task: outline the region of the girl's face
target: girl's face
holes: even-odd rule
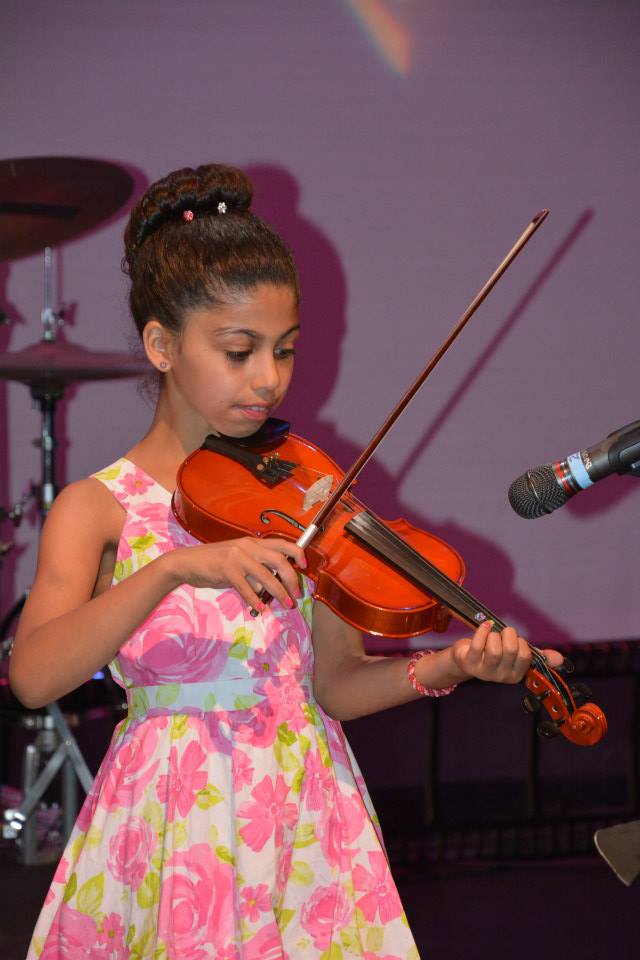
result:
[[[272,413],[284,397],[293,371],[294,347],[299,331],[297,307],[294,292],[287,286],[264,283],[252,289],[240,292],[236,302],[211,308],[201,308],[189,311],[185,317],[182,333],[171,343],[170,374],[167,384],[195,429],[239,437],[248,436],[255,432]]]

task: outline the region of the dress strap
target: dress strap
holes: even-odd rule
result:
[[[161,486],[143,470],[124,456],[109,466],[93,474],[92,477],[100,481],[106,486],[127,512],[135,512],[138,505],[147,505],[151,502],[170,502],[171,494]]]
[[[127,466],[134,467],[126,459],[122,458],[112,464],[91,475],[94,479],[99,480],[113,495],[126,510],[128,508],[130,498],[127,490],[123,487],[122,482],[124,476],[128,474]]]

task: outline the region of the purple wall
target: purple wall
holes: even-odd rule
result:
[[[230,4],[164,0],[125,2],[4,0],[0,22],[6,48],[0,62],[2,157],[65,155],[108,159],[135,171],[139,185],[180,165],[222,160],[248,168],[255,178],[258,208],[280,228],[296,250],[304,283],[304,335],[293,393],[282,413],[346,467],[429,357],[534,214],[546,206],[552,213],[418,396],[360,483],[361,496],[386,517],[403,515],[451,541],[468,562],[468,587],[540,645],[554,639],[594,640],[635,635],[639,617],[633,595],[639,577],[634,537],[640,489],[634,480],[611,478],[550,517],[533,522],[517,518],[506,501],[507,486],[526,468],[567,454],[640,416],[635,383],[638,360],[638,115],[640,6],[633,0],[537,0],[325,2],[242,0]],[[130,333],[119,263],[124,216],[58,250],[58,298],[74,305],[67,339],[97,350],[125,350]],[[131,382],[78,385],[61,405],[61,466],[67,481],[83,476],[121,455],[146,428],[151,412]],[[40,426],[24,385],[0,386],[0,437],[7,441],[7,461],[0,470],[0,504],[17,499],[39,471],[37,451],[30,445]],[[40,338],[42,256],[0,265],[0,298],[17,323],[0,332],[0,347],[14,351]],[[37,527],[25,521],[2,573],[3,610],[32,577]],[[387,26],[377,38],[364,19],[376,6],[389,14]],[[0,540],[14,535],[5,523]]]

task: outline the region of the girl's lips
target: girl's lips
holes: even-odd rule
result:
[[[247,418],[255,420],[263,420],[268,418],[271,409],[269,406],[247,405],[248,406],[238,405],[238,408]]]

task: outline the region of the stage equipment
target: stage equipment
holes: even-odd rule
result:
[[[41,313],[42,335],[40,341],[16,352],[7,352],[0,356],[0,380],[25,383],[41,415],[40,437],[33,442],[41,451],[41,478],[22,499],[8,508],[0,507],[0,520],[7,519],[18,525],[29,502],[34,501],[43,522],[57,493],[55,417],[56,406],[69,384],[144,375],[150,365],[125,353],[92,351],[59,338],[59,329],[63,322],[63,312],[52,307],[52,246],[76,236],[115,213],[130,196],[134,182],[125,170],[101,161],[62,157],[58,158],[25,158],[0,162],[0,260],[14,259],[44,249],[44,306]],[[26,595],[19,598],[0,624],[0,682],[2,691],[1,710],[4,719],[19,719],[24,728],[36,731],[35,741],[26,746],[23,761],[23,799],[19,807],[4,811],[3,835],[19,842],[24,864],[40,863],[59,856],[59,850],[38,850],[36,815],[46,790],[59,773],[62,777],[63,842],[70,831],[78,813],[77,780],[87,793],[94,779],[70,730],[69,718],[76,714],[72,703],[67,714],[56,701],[40,711],[25,710],[9,690],[7,677],[12,641],[10,630],[25,603]],[[116,710],[121,707],[109,692],[100,704]],[[14,544],[2,543],[2,554],[6,554]],[[69,699],[64,697],[65,711]]]
[[[133,180],[129,173],[120,167],[104,161],[77,157],[25,157],[0,161],[0,261],[20,258],[76,237],[115,214],[131,196],[133,189]]]
[[[640,875],[640,819],[603,828],[596,831],[594,835],[594,841],[598,851],[614,872],[625,885],[630,886]]]
[[[611,433],[604,441],[570,455],[564,460],[532,468],[512,482],[508,492],[509,502],[516,513],[526,519],[536,518],[550,513],[565,503],[576,494],[611,474],[640,476],[640,420],[631,423]]]

